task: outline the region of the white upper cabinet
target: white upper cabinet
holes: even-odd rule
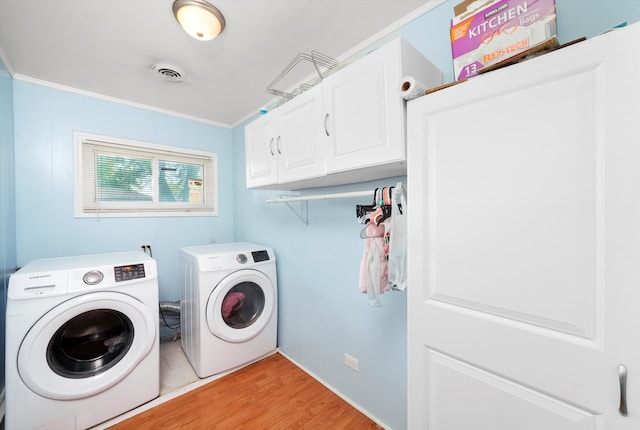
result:
[[[268,113],[252,122],[245,127],[246,177],[247,187],[257,187],[270,184],[277,183],[278,178],[276,152],[274,148],[276,136],[276,111]]]
[[[301,96],[290,101],[284,105],[247,125],[245,129],[246,165],[246,178],[248,188],[259,187],[317,177],[325,175],[325,157],[322,141],[322,104],[319,95],[321,87],[314,87]]]
[[[407,42],[402,39],[395,39],[336,74],[329,76],[322,84],[325,107],[328,116],[326,121],[329,137],[327,148],[327,173],[342,172],[358,168],[387,165],[387,169],[378,171],[390,175],[406,175],[405,101],[400,95],[400,88],[403,77],[409,74],[429,87],[438,86],[441,82],[441,72]]]
[[[409,75],[430,88],[442,83],[442,73],[414,48],[402,39],[395,39],[353,63],[335,72],[318,85],[249,124],[245,128],[247,188],[286,189],[291,190],[360,182],[406,174],[406,139],[405,102],[399,93],[403,77]]]
[[[322,104],[320,95],[321,87],[314,87],[306,92],[304,97],[298,97],[281,106],[277,111],[278,124],[277,122],[278,135],[276,139],[276,150],[278,154],[278,162],[279,182],[288,182],[321,176],[325,175],[325,153],[322,140],[323,135]]]

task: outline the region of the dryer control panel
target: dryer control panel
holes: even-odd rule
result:
[[[119,266],[114,267],[115,282],[119,282],[135,279],[145,278],[145,272],[144,263],[131,265]]]
[[[258,251],[253,251],[251,252],[254,262],[259,262],[266,261],[270,260],[269,255],[267,250],[260,250]]]

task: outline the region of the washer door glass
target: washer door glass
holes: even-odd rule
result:
[[[157,342],[158,320],[156,314],[142,302],[126,294],[111,292],[94,292],[72,298],[54,307],[39,319],[25,336],[18,352],[18,369],[20,376],[29,389],[41,396],[57,400],[72,400],[90,397],[106,390],[123,380],[149,353]]]
[[[275,287],[266,275],[259,271],[247,269],[235,272],[224,278],[213,290],[208,300],[206,312],[208,327],[213,334],[229,342],[243,342],[254,337],[262,331],[272,317],[276,300],[276,291]]]
[[[105,372],[119,362],[128,352],[133,342],[134,336],[133,322],[122,312],[111,309],[97,309],[85,312],[72,318],[56,331],[51,339],[47,348],[47,361],[52,370],[60,376],[71,378],[85,378]]]

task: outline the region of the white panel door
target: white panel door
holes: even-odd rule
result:
[[[409,103],[408,189],[410,202],[408,340],[409,345],[408,420],[410,429],[451,430],[493,430],[640,429],[640,139],[640,86],[634,72],[640,69],[637,42],[640,38],[640,26],[636,24],[501,70],[494,71]],[[621,413],[620,365],[627,369],[627,415]]]

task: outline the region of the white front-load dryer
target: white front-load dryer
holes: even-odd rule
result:
[[[121,414],[157,397],[159,393],[159,344],[157,267],[155,261],[143,252],[118,253],[34,260],[28,263],[10,277],[8,291],[6,321],[6,402],[5,429],[86,429]]]
[[[225,243],[181,248],[181,256],[183,271],[181,302],[181,338],[183,350],[198,376],[202,378],[237,369],[275,352],[277,347],[277,284],[275,256],[271,248],[249,243]]]

